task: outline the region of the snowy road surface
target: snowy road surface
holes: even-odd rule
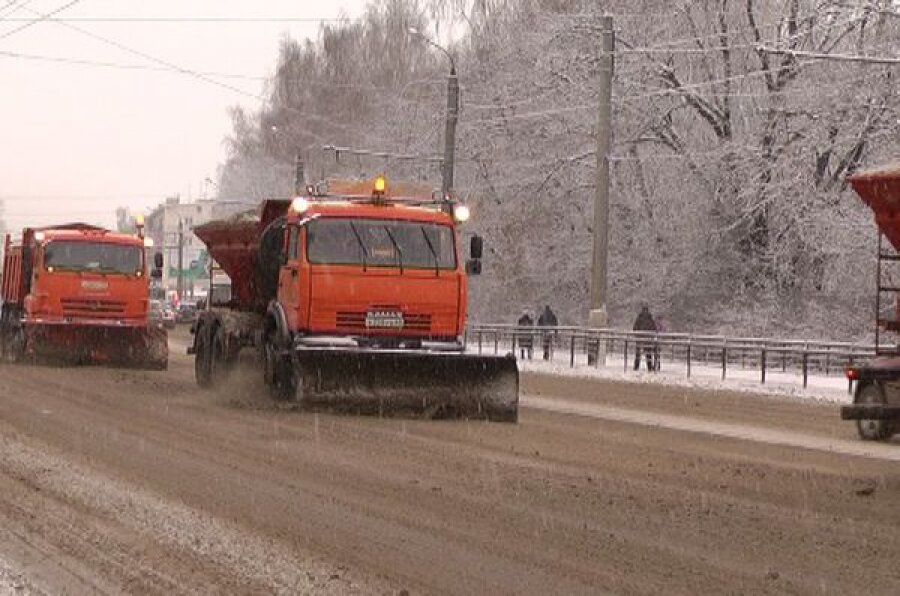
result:
[[[837,405],[682,387],[529,374],[523,375],[523,410],[519,425],[460,421],[440,422],[334,416],[278,407],[259,395],[258,371],[243,368],[219,395],[196,390],[191,360],[174,349],[169,372],[0,366],[0,594],[81,592],[118,593],[447,593],[844,593],[896,594],[900,585],[900,468],[893,453],[900,445],[859,444],[852,424],[840,421]]]
[[[900,462],[900,449],[894,445],[824,437],[756,426],[698,420],[690,417],[656,413],[633,409],[620,408],[525,395],[521,399],[522,405],[535,409],[632,424],[698,433],[777,445]]]

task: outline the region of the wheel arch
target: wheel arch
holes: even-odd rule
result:
[[[265,332],[266,336],[273,332],[275,333],[275,339],[283,346],[287,346],[290,342],[291,338],[291,334],[286,313],[282,305],[278,301],[274,300],[269,303],[266,316],[266,325]]]

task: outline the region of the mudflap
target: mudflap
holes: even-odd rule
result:
[[[297,352],[300,381],[297,395],[304,407],[347,413],[371,414],[387,416],[400,415],[429,418],[463,418],[510,422],[518,422],[519,375],[514,356],[486,356],[439,353],[326,349],[302,349]]]
[[[156,327],[112,327],[46,326],[27,327],[27,350],[38,362],[56,362],[73,365],[87,364],[146,370],[166,370],[168,363],[168,342],[166,330]]]
[[[143,346],[138,362],[139,368],[151,370],[167,370],[168,366],[168,338],[166,329],[155,327],[148,327],[141,330],[140,334],[142,338],[141,342]]]

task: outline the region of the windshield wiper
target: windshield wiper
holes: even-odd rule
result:
[[[402,250],[400,248],[394,236],[386,224],[383,227],[397,252],[398,256],[398,260],[400,272],[401,276],[404,271]]]
[[[424,226],[420,226],[420,229],[424,237],[428,247],[433,256],[435,265],[435,274],[437,278],[439,275],[439,271],[440,267],[439,263],[439,259],[435,249],[426,231]]]
[[[354,235],[357,240],[362,251],[363,271],[366,272],[367,270],[367,250],[365,245],[355,225],[352,221],[348,221],[349,224]]]

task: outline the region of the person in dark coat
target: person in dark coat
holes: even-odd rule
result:
[[[558,320],[555,314],[551,309],[549,305],[545,305],[545,307],[539,318],[537,323],[539,327],[558,327]],[[543,360],[549,360],[550,356],[550,349],[552,338],[550,332],[545,330],[542,334]]]
[[[521,358],[525,359],[527,353],[528,360],[533,358],[533,337],[531,329],[521,329],[533,327],[534,322],[527,309],[523,309],[521,317],[517,320],[517,326],[520,328],[518,334],[518,341],[521,353]]]
[[[654,352],[652,342],[645,339],[639,339],[636,344],[634,363],[634,370],[639,370],[642,350],[646,357],[648,371],[655,371]],[[647,305],[643,305],[633,324],[633,330],[643,332],[657,332],[657,327]]]

